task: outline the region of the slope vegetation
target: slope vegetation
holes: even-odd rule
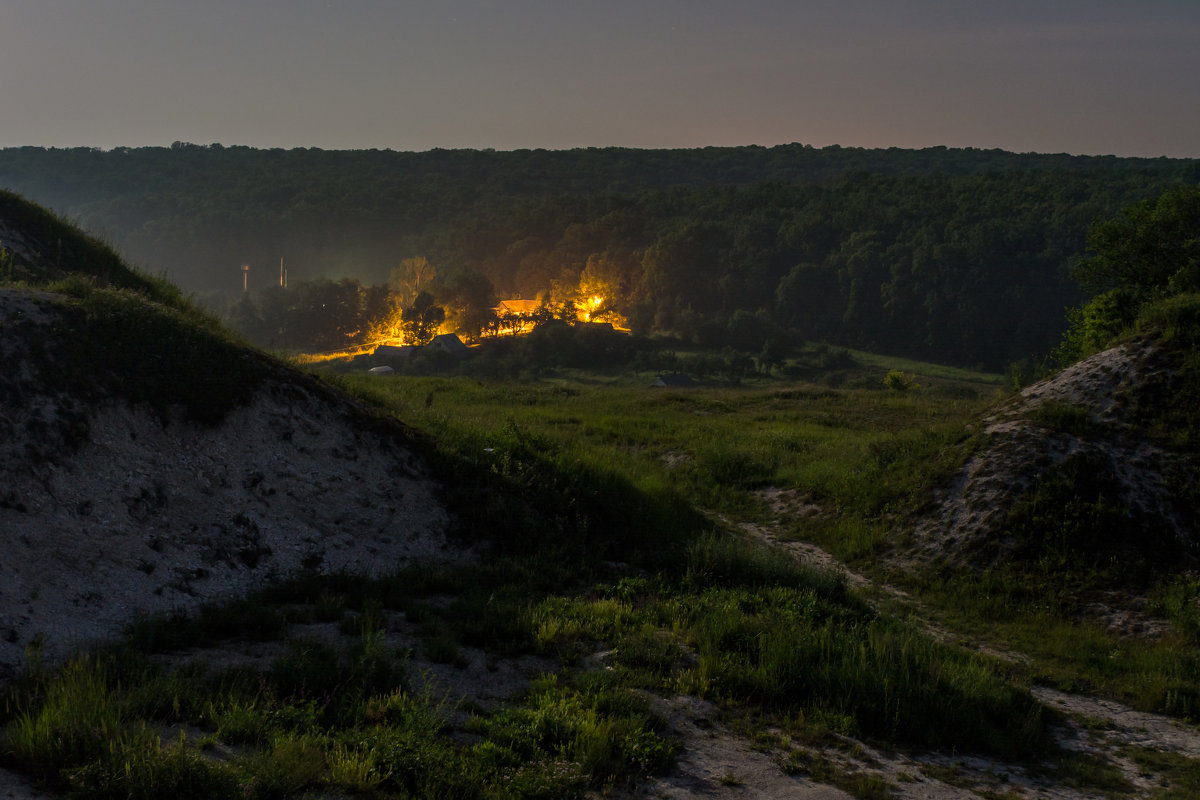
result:
[[[1171,389],[1179,383],[1180,354],[1148,337],[1127,341],[1082,360],[1049,379],[1031,385],[980,422],[987,442],[972,456],[919,534],[928,557],[985,567],[1013,559],[1020,561],[1053,559],[1056,565],[1075,563],[1100,568],[1119,562],[1112,575],[1145,587],[1159,574],[1195,563],[1198,551],[1196,510],[1188,493],[1200,474],[1195,450],[1175,446],[1154,427],[1159,415],[1147,412],[1171,397]]]

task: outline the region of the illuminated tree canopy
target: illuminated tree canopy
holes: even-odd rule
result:
[[[428,344],[437,334],[440,327],[445,320],[446,314],[444,308],[435,304],[435,298],[428,292],[420,292],[411,305],[402,312],[402,326],[405,342],[412,345],[421,345]]]

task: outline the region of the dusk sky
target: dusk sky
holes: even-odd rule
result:
[[[939,145],[1082,154],[1200,157],[1200,2],[1193,0],[750,0],[715,2],[707,0],[539,0],[408,2],[401,0],[0,0],[0,146],[143,146],[178,141],[276,147],[428,149],[463,148],[683,147],[780,143],[909,148]]]

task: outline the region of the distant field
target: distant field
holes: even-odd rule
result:
[[[562,465],[579,461],[619,474],[643,490],[672,490],[702,509],[753,516],[765,513],[756,493],[768,487],[795,491],[828,513],[815,517],[804,536],[821,541],[843,557],[861,556],[882,544],[886,534],[876,523],[882,510],[897,510],[923,489],[931,488],[963,461],[966,423],[1000,396],[1000,376],[855,354],[864,366],[843,377],[843,386],[870,388],[831,388],[820,383],[784,378],[754,378],[732,388],[649,388],[656,375],[627,372],[604,376],[569,370],[531,382],[488,382],[468,378],[343,376],[347,386],[382,403],[404,421],[433,435],[444,446],[495,452],[522,438],[535,440],[543,455]],[[892,369],[904,370],[918,386],[905,392],[886,389],[883,378]]]

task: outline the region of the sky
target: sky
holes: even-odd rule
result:
[[[363,149],[639,147],[664,148],[792,143],[870,147],[977,147],[1029,152],[1132,156],[1200,157],[1200,0],[605,0],[236,0],[0,0],[0,146],[162,146],[177,142],[293,148]]]

